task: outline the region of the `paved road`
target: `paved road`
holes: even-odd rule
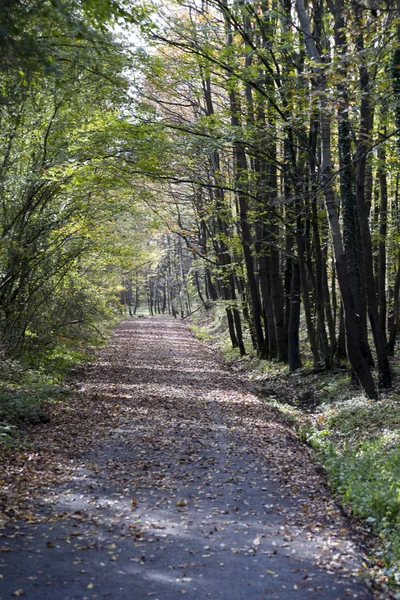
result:
[[[342,517],[311,462],[308,450],[300,443],[273,410],[260,401],[234,373],[222,365],[217,356],[194,339],[181,321],[153,318],[123,322],[109,346],[102,351],[98,361],[85,369],[76,384],[80,394],[93,396],[93,411],[100,394],[109,394],[120,417],[119,425],[90,451],[75,457],[73,478],[69,482],[48,490],[30,523],[20,522],[9,524],[0,543],[0,600],[22,595],[26,600],[148,600],[292,600],[335,600],[351,598],[366,600],[373,597],[358,574],[363,557],[350,533],[351,524]]]

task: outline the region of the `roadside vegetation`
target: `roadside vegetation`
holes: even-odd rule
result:
[[[67,402],[71,393],[67,380],[73,368],[92,357],[95,349],[100,347],[111,333],[110,326],[118,321],[110,317],[107,323],[102,324],[103,333],[98,329],[84,339],[82,335],[78,338],[62,338],[50,349],[23,354],[17,358],[3,358],[0,364],[0,446],[4,449],[8,447],[18,447],[23,442],[25,433],[29,432],[32,425],[48,422],[55,403],[62,402]]]
[[[352,384],[347,364],[330,372],[315,371],[310,362],[293,374],[281,363],[259,360],[252,351],[248,340],[248,355],[243,356],[229,344],[229,335],[222,308],[215,307],[207,317],[192,318],[192,333],[206,343],[218,346],[232,367],[251,381],[259,393],[285,416],[302,438],[315,450],[316,458],[325,471],[328,481],[346,512],[360,518],[360,523],[366,533],[371,532],[375,540],[371,554],[370,577],[384,587],[388,586],[397,592],[396,598],[400,598],[400,406],[399,402],[400,390],[399,374],[400,360],[394,358],[395,384],[390,392],[382,393],[377,401],[371,401],[357,385]]]

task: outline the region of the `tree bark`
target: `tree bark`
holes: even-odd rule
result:
[[[290,314],[288,328],[288,361],[290,370],[293,371],[302,367],[302,363],[299,348],[299,335],[300,313],[300,274],[297,261],[293,260],[292,263],[292,276],[290,300]]]
[[[325,204],[330,226],[337,276],[343,304],[348,358],[357,377],[370,399],[377,399],[377,394],[374,382],[367,363],[361,352],[354,326],[356,318],[355,306],[347,271],[347,260],[343,244],[336,200],[331,181],[331,134],[329,118],[327,112],[325,91],[326,85],[326,79],[323,69],[323,62],[321,56],[317,50],[311,31],[310,24],[303,0],[296,0],[296,7],[304,37],[306,50],[310,59],[319,63],[315,73],[316,79],[316,86],[319,93],[320,103],[321,151],[322,155],[321,176],[321,182],[324,192]]]

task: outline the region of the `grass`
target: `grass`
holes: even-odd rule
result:
[[[347,509],[364,520],[365,524],[375,533],[378,541],[375,559],[382,565],[380,570],[371,572],[372,576],[378,577],[397,588],[400,584],[400,405],[397,394],[382,396],[379,401],[372,401],[352,389],[348,374],[319,374],[317,383],[310,374],[302,379],[298,374],[288,378],[293,380],[301,398],[301,389],[313,387],[314,405],[312,409],[300,405],[296,400],[290,403],[273,400],[273,404],[289,418],[304,439],[315,449],[317,457],[327,473],[329,483]]]
[[[362,396],[356,396],[346,400],[327,405],[322,403],[320,411],[313,419],[305,437],[317,451],[328,474],[331,485],[339,494],[344,502],[356,514],[365,519],[379,536],[382,542],[382,549],[379,553],[384,562],[385,572],[393,583],[400,586],[400,407],[397,401],[390,397],[383,398],[377,402],[372,402]]]

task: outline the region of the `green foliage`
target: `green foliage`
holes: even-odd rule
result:
[[[138,125],[126,116],[132,108],[126,71],[130,58],[108,33],[109,22],[121,18],[135,23],[143,17],[141,8],[132,7],[131,16],[126,13],[124,4],[105,1],[71,0],[62,5],[51,1],[33,4],[29,10],[19,3],[8,0],[7,19],[0,20],[0,46],[14,51],[15,59],[3,64],[0,58],[0,122],[2,130],[0,144],[0,347],[9,355],[34,354],[38,347],[48,350],[57,346],[61,337],[89,342],[98,336],[99,324],[105,320],[113,320],[120,309],[118,290],[122,272],[145,260],[144,237],[155,227],[154,218],[137,217],[137,204],[142,201],[140,189],[135,186],[132,171],[152,173],[158,167],[153,148],[162,148],[160,129],[155,125]],[[32,42],[30,57],[24,62],[24,52]]]
[[[18,428],[24,423],[38,423],[48,420],[47,411],[49,403],[60,400],[66,393],[60,382],[60,372],[50,375],[45,373],[42,368],[38,370],[16,361],[3,360],[1,367],[0,394],[0,443],[6,443],[14,436],[18,434]]]
[[[89,358],[91,354],[89,348],[78,348],[76,344],[74,345],[72,340],[64,340],[63,343],[59,343],[55,348],[30,357],[30,362],[42,371],[45,369],[46,376],[56,381],[62,382],[63,378],[70,372],[73,367]],[[102,340],[97,339],[97,346]]]
[[[346,501],[350,502],[355,513],[367,518],[368,522],[375,523],[379,529],[390,526],[397,528],[400,526],[400,451],[398,447],[385,448],[381,441],[365,442],[359,450],[351,449],[342,454],[334,452],[333,447],[329,445],[329,433],[328,442],[319,444],[323,453],[324,461],[334,485]],[[400,559],[400,552],[398,551],[395,558]]]
[[[385,561],[388,572],[395,583],[400,584],[400,450],[398,446],[399,435],[391,434],[384,435],[379,439],[362,443],[358,449],[350,448],[343,452],[339,452],[329,439],[329,432],[325,440],[321,439],[322,432],[318,432],[318,445],[324,465],[328,472],[331,483],[354,513],[364,518],[381,537],[384,550],[382,554]]]
[[[321,461],[327,472],[331,485],[338,493],[346,505],[356,514],[363,518],[380,537],[382,541],[382,550],[380,554],[385,563],[385,572],[393,583],[400,584],[400,407],[396,399],[388,397],[377,402],[373,402],[360,395],[343,400],[344,391],[342,379],[340,376],[336,381],[327,381],[318,387],[328,392],[327,403],[323,404],[324,396],[319,396],[322,403],[315,414],[305,416],[291,406],[290,411],[295,423],[301,434],[318,452]],[[337,400],[333,399],[337,391]]]
[[[55,397],[58,390],[55,386],[44,382],[40,381],[35,383],[31,382],[27,385],[3,386],[0,392],[0,419],[8,423],[17,423],[21,421],[28,421],[33,423],[42,421],[45,417],[45,413],[43,407],[43,402]]]
[[[316,395],[319,402],[325,405],[332,403],[336,403],[348,400],[349,396],[349,383],[348,372],[342,372],[332,373],[327,377],[322,378],[320,377],[311,378],[311,381],[315,384]]]
[[[205,328],[199,327],[196,325],[190,325],[189,328],[191,330],[195,337],[204,342],[210,341],[214,338],[213,337]]]
[[[34,0],[28,3],[24,3],[17,0],[4,0],[0,7],[0,46],[1,52],[0,69],[9,72],[14,68],[47,72],[58,70],[57,53],[65,45],[85,40],[100,44],[107,36],[110,24],[118,22],[122,24],[126,23],[147,26],[151,12],[148,3],[106,0],[66,0],[62,3],[55,0]]]

